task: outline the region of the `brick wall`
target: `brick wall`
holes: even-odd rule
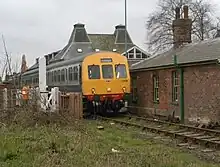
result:
[[[184,85],[185,117],[186,121],[195,122],[208,123],[210,120],[215,121],[220,121],[220,66],[214,65],[204,65],[202,66],[185,67],[184,72]],[[172,114],[175,110],[175,116],[180,116],[180,107],[179,103],[172,102],[172,71],[175,69],[163,69],[165,70],[160,70],[140,72],[131,73],[132,77],[137,77],[138,99],[137,105],[146,108],[140,112],[147,114],[154,114],[167,115],[165,116]],[[155,103],[153,100],[153,75],[159,75],[159,103]],[[180,90],[178,86],[178,100],[179,98],[179,92]],[[178,84],[180,78],[178,76]]]

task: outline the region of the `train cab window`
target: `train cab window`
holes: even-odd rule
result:
[[[78,80],[78,67],[76,67],[78,66],[74,67],[74,80]]]
[[[119,64],[115,65],[116,78],[118,79],[119,78],[127,78],[126,66],[123,64]]]
[[[114,74],[113,76],[113,69],[112,65],[102,65],[102,74],[104,79],[109,79],[113,78]]]
[[[89,79],[100,79],[100,69],[99,65],[89,65],[88,68],[88,75]]]

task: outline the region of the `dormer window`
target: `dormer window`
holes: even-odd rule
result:
[[[144,59],[149,58],[149,55],[146,54],[142,51],[136,47],[134,47],[132,48],[127,51],[127,56],[126,53],[123,53],[123,55],[126,55],[128,59]]]

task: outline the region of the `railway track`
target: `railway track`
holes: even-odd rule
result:
[[[127,115],[123,115],[123,117],[121,118],[113,118],[115,119],[98,116],[98,119],[109,121],[128,126],[139,128],[142,130],[145,130],[156,133],[161,133],[165,135],[168,135],[172,137],[180,139],[187,143],[192,143],[202,145],[209,148],[220,149],[220,131],[209,129],[196,127],[188,125],[176,123],[172,123],[164,121],[147,118],[140,117]]]

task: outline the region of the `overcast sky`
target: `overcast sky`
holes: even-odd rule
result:
[[[86,24],[86,29],[88,33],[113,33],[115,24],[124,24],[124,0],[0,0],[0,34],[4,34],[8,50],[14,58],[21,59],[21,55],[25,54],[28,62],[28,66],[32,65],[37,57],[61,49],[67,42],[73,29],[73,25],[78,22]],[[127,0],[128,6],[128,30],[134,42],[145,50],[144,44],[146,37],[145,22],[147,17],[156,7],[157,0]],[[2,42],[0,42],[0,50],[2,55],[3,49]],[[216,2],[220,2],[220,0],[212,0]]]

